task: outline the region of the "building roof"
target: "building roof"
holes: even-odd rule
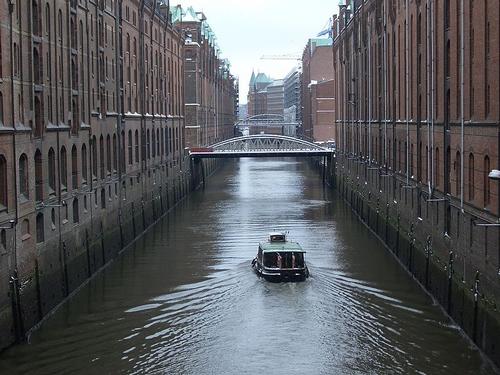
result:
[[[257,84],[257,83],[270,84],[274,81],[264,73],[258,73],[255,79],[254,83]]]

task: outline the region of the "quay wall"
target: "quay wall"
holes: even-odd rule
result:
[[[500,247],[499,238],[499,228],[477,225],[475,213],[461,207],[452,197],[435,192],[430,197],[426,186],[415,184],[408,187],[404,177],[384,172],[379,168],[338,153],[329,165],[329,181],[360,219],[386,246],[413,277],[441,306],[454,321],[466,334],[496,365],[500,365],[500,314],[498,310],[500,294],[498,263]],[[445,216],[445,209],[450,214]],[[445,228],[452,228],[448,233]],[[451,219],[451,223],[444,222]]]
[[[44,242],[36,245],[36,250],[30,259],[17,260],[20,265],[16,279],[0,283],[0,350],[26,338],[39,323],[93,276],[120,255],[123,250],[152,226],[178,202],[203,182],[199,166],[191,169],[189,159],[182,161],[168,163],[155,170],[147,169],[144,174],[125,178],[121,190],[109,183],[109,189],[104,190],[104,199],[98,190],[88,192],[77,224],[65,216],[65,206],[54,208],[55,218],[55,225],[49,223],[50,229]],[[220,162],[216,160],[205,160],[204,165],[204,172],[207,176],[214,172]],[[9,267],[1,261],[0,266]]]

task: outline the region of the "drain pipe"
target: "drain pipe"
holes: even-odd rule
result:
[[[461,93],[460,97],[461,105],[461,166],[461,190],[460,194],[461,206],[461,210],[463,213],[464,195],[464,19],[463,0],[461,0],[460,17],[460,26],[461,30],[460,41],[460,81]]]
[[[387,68],[388,64],[387,49],[387,0],[384,0],[384,31],[383,40],[384,62],[384,166],[387,174],[388,163],[387,160],[387,84]]]
[[[410,148],[409,129],[409,67],[409,26],[408,22],[409,18],[409,2],[410,1],[406,0],[405,28],[405,71],[405,80],[406,102],[406,150],[406,186],[409,186],[409,159],[410,157],[409,152]]]
[[[429,197],[431,193],[431,176],[430,172],[431,168],[431,161],[430,154],[432,150],[431,146],[430,137],[430,73],[430,14],[429,1],[427,1],[426,8],[426,71],[427,79],[426,92],[426,96],[427,128],[427,183],[429,191]]]
[[[368,38],[368,123],[369,127],[368,130],[369,132],[368,137],[368,141],[369,161],[368,165],[371,166],[372,154],[372,139],[371,135],[372,119],[372,90],[371,83],[372,85],[371,78],[371,22],[369,19],[368,24],[369,35]]]
[[[435,54],[434,37],[435,33],[434,26],[434,0],[430,0],[430,12],[431,34],[430,38],[431,40],[431,78],[431,104],[430,108],[431,124],[431,187],[433,191],[435,184],[435,179],[434,146],[434,109],[435,87],[435,70]]]

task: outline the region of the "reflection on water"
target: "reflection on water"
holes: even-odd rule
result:
[[[33,335],[30,344],[14,347],[0,356],[0,369],[12,374],[96,373],[235,374],[271,373],[276,374],[489,374],[495,371],[480,355],[365,228],[357,222],[343,202],[322,188],[320,179],[302,162],[291,160],[261,160],[244,159],[227,165],[210,180],[206,190],[197,192],[175,209],[158,225],[66,304]],[[273,284],[257,278],[250,268],[250,261],[255,255],[258,242],[271,230],[285,230],[306,249],[311,278],[304,282]]]

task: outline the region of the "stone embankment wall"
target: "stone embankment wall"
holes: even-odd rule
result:
[[[149,169],[142,174],[128,178],[121,190],[111,184],[102,196],[100,191],[89,192],[82,215],[76,224],[69,218],[59,218],[61,211],[66,211],[64,206],[56,208],[57,217],[52,228],[54,235],[46,239],[43,244],[37,246],[37,253],[32,262],[23,262],[23,264],[32,264],[32,268],[20,270],[17,279],[11,279],[10,283],[0,285],[0,350],[23,338],[39,323],[91,277],[114,259],[129,245],[153,225],[178,202],[201,183],[202,179],[199,167],[191,168],[189,159],[185,159],[183,163],[170,163],[156,170]],[[214,161],[204,161],[204,170],[206,175],[212,174],[219,162]]]
[[[498,310],[500,294],[499,275],[500,227],[479,225],[473,212],[463,211],[453,198],[435,192],[430,196],[426,188],[415,184],[407,185],[404,177],[385,172],[374,165],[370,166],[357,160],[338,154],[331,164],[329,176],[334,187],[366,226],[371,229],[415,279],[430,293],[449,315],[487,356],[500,366],[500,314]],[[445,209],[450,214],[445,216]]]

